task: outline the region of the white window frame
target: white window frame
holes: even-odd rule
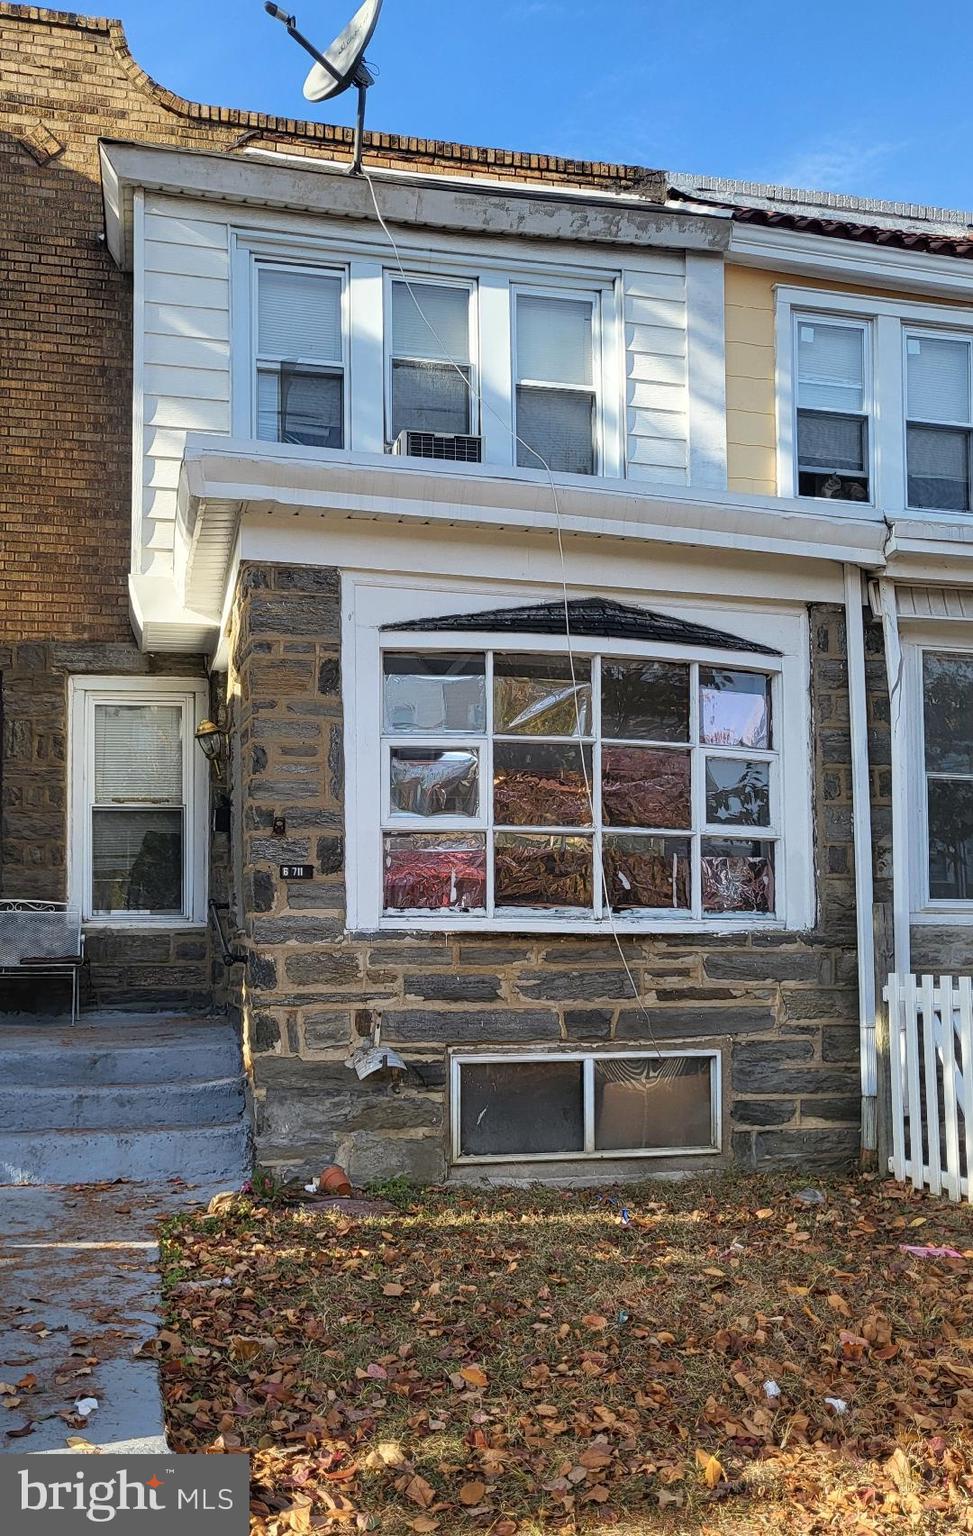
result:
[[[864,417],[866,450],[864,472],[868,481],[869,494],[865,503],[852,502],[836,497],[843,505],[870,506],[875,505],[875,397],[873,371],[873,338],[871,321],[842,315],[822,315],[793,310],[792,315],[792,344],[795,369],[793,395],[793,424],[795,494],[801,494],[797,489],[801,470],[798,452],[799,415],[802,409],[811,410],[800,405],[800,381],[797,370],[797,360],[799,356],[799,330],[802,325],[828,325],[856,331],[862,335],[863,379],[861,412],[844,412],[837,409],[821,413],[854,418]],[[819,502],[829,499],[818,497],[801,498]]]
[[[182,928],[207,924],[209,765],[195,742],[195,730],[208,711],[208,688],[204,681],[143,677],[70,677],[69,682],[69,746],[68,888],[72,905],[79,908],[86,926],[102,928]],[[91,811],[94,780],[94,708],[103,704],[176,706],[183,710],[183,767],[184,827],[183,910],[181,914],[93,914],[92,887]]]
[[[966,516],[973,513],[973,331],[950,327],[948,331],[938,328],[902,323],[903,419],[906,506],[910,512],[927,515],[931,512],[941,517]],[[965,423],[926,420],[910,417],[908,409],[908,341],[913,338],[921,341],[925,339],[962,341],[968,344],[970,382],[971,420]],[[909,500],[908,428],[912,426],[964,430],[967,436],[967,454],[969,473],[970,506],[962,511],[913,506]]]
[[[808,931],[816,920],[813,859],[810,681],[806,614],[796,620],[796,638],[781,656],[576,636],[574,654],[669,660],[776,674],[772,689],[779,782],[774,914],[615,914],[611,917],[556,911],[497,916],[457,913],[386,913],[383,900],[383,848],[382,657],[385,650],[470,651],[493,650],[564,654],[565,640],[556,636],[431,631],[383,633],[381,626],[401,617],[433,613],[438,594],[356,578],[347,584],[354,594],[346,605],[343,653],[349,662],[343,670],[346,751],[351,789],[346,801],[348,927],[350,931],[512,932],[631,933]],[[738,609],[725,614],[728,629],[772,646],[793,630],[775,613],[742,615]],[[474,612],[504,600],[482,589],[442,608],[446,612]],[[707,622],[720,624],[712,599],[706,612]],[[422,745],[422,738],[401,737],[401,746]],[[481,766],[487,784],[491,778],[489,756]],[[700,831],[700,836],[728,836],[727,830]],[[402,817],[402,832],[419,830]],[[754,842],[770,829],[752,828]],[[685,612],[688,619],[702,617],[697,610]],[[698,774],[694,794],[704,793]],[[462,746],[467,738],[456,735],[455,746]],[[422,830],[437,831],[427,820]],[[550,600],[550,591],[533,600]]]
[[[388,449],[392,447],[392,389],[393,359],[412,360],[393,351],[393,287],[396,283],[462,289],[468,291],[468,320],[470,387],[470,418],[469,435],[481,435],[480,357],[478,285],[476,278],[445,272],[432,275],[406,269],[405,280],[397,267],[385,270],[383,287],[384,323],[383,328],[385,438]],[[462,360],[444,359],[439,361],[462,365]]]
[[[349,284],[347,267],[332,263],[268,253],[264,251],[251,251],[250,256],[250,434],[253,439],[273,445],[272,439],[258,439],[258,377],[260,372],[280,368],[285,359],[265,357],[259,350],[259,296],[260,270],[269,268],[336,279],[340,284],[341,363],[323,362],[319,359],[286,359],[310,371],[332,376],[340,373],[342,381],[342,450],[350,445],[351,415],[350,395],[351,389],[349,303]]]
[[[571,479],[581,482],[601,477],[612,471],[606,469],[606,432],[604,403],[606,398],[602,308],[603,292],[599,289],[564,285],[544,286],[520,282],[511,285],[511,395],[510,406],[515,434],[519,434],[517,402],[517,393],[520,386],[592,395],[593,449],[592,475],[571,475]],[[590,387],[539,380],[522,380],[519,375],[518,352],[518,311],[520,297],[590,302],[592,309],[592,356],[591,361],[592,383]],[[513,462],[517,466],[520,443],[515,435]],[[547,472],[540,464],[533,466],[546,476]],[[555,470],[555,476],[568,472]]]
[[[718,1049],[657,1049],[653,1047],[602,1050],[595,1048],[571,1050],[480,1052],[457,1051],[450,1054],[450,1103],[451,1163],[459,1166],[537,1162],[615,1161],[620,1160],[718,1156],[722,1150],[722,1055]],[[462,1067],[467,1066],[548,1062],[579,1062],[583,1064],[582,1081],[584,1118],[584,1149],[543,1153],[514,1153],[464,1156],[461,1149],[461,1115]],[[660,1060],[707,1059],[711,1062],[711,1116],[712,1142],[709,1146],[595,1150],[594,1071],[596,1062],[610,1059]]]
[[[908,756],[903,768],[907,776],[909,800],[912,806],[910,854],[911,918],[919,927],[941,924],[973,925],[973,900],[935,899],[930,896],[928,802],[925,750],[924,661],[926,654],[963,656],[973,659],[973,636],[969,636],[969,627],[964,625],[968,638],[962,640],[942,626],[925,631],[920,639],[904,644],[904,684],[909,702],[907,737]]]

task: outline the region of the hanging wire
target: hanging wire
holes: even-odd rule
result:
[[[399,273],[421,319],[440,347],[444,360],[457,372],[473,399],[495,418],[514,444],[519,445],[535,457],[548,476],[552,498],[561,583],[567,645],[579,744],[583,738],[571,619],[561,514],[557,485],[552,468],[544,456],[522,438],[496,408],[475,392],[471,380],[451,354],[435,326],[423,309],[406,271],[398,245],[380,209],[374,183],[368,169],[363,166],[362,173],[368,184],[376,217],[394,254]],[[602,849],[601,868],[602,888],[610,930],[629,984],[635,1004],[647,1027],[653,1048],[660,1053],[660,1078],[667,1075],[679,1062],[662,1056],[652,1024],[622,945],[611,902]],[[584,749],[581,743],[580,756],[586,792],[593,828],[595,824],[594,798]]]

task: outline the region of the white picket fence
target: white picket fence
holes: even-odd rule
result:
[[[889,1169],[897,1179],[959,1201],[965,1198],[973,1203],[973,1039],[973,977],[892,975],[885,990],[889,1011],[890,1068],[892,1112],[892,1155]]]

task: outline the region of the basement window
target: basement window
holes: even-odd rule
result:
[[[720,1059],[717,1052],[596,1052],[475,1055],[456,1054],[451,1063],[453,1161],[459,1163],[594,1159],[714,1154],[720,1151]]]

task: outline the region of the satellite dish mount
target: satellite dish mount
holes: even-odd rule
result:
[[[382,8],[383,0],[366,0],[339,35],[323,53],[297,28],[296,17],[269,0],[265,0],[265,10],[285,26],[289,34],[316,62],[304,82],[304,96],[308,101],[317,102],[336,97],[354,85],[358,92],[358,107],[351,174],[357,175],[362,173],[364,132],[368,89],[374,84],[374,77],[364,62],[364,53],[374,33]]]

